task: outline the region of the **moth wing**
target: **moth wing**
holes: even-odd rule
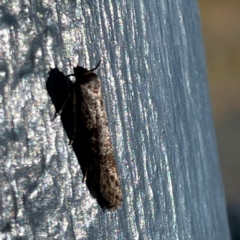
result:
[[[102,196],[105,201],[105,205],[108,209],[112,211],[115,210],[122,205],[122,193],[120,185],[120,182],[118,178],[117,170],[113,154],[112,156],[110,155],[108,159],[109,160],[106,160],[108,166],[107,168],[105,163],[102,167],[101,165],[100,184],[100,191]]]

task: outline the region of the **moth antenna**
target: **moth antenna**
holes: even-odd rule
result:
[[[70,92],[66,99],[61,108],[58,112],[55,112],[53,119],[50,121],[54,121],[57,116],[61,115],[62,112],[67,102],[71,96],[71,94]]]
[[[99,65],[100,67],[101,60],[100,60],[95,68],[94,68],[88,71],[94,72],[92,71],[95,71],[97,68],[98,70]]]
[[[71,69],[72,69],[72,67],[70,59],[68,57],[69,64]]]
[[[83,177],[82,182],[82,183],[86,183],[87,175],[87,170],[86,173]]]
[[[77,120],[76,113],[76,109],[77,105],[76,107],[77,102],[76,95],[76,91],[74,88],[73,93],[73,112],[75,113],[74,116],[74,129],[72,138],[70,140],[69,145],[72,145],[75,139],[77,128]]]
[[[75,74],[68,74],[70,75],[66,75],[65,77],[75,76]]]
[[[50,120],[53,122],[57,116],[61,115],[60,114],[59,112],[55,112],[54,117]]]

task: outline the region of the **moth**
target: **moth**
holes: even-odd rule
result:
[[[54,117],[61,116],[61,120],[65,131],[69,139],[69,143],[73,149],[79,162],[83,175],[83,182],[85,182],[91,194],[97,201],[103,210],[107,209],[111,211],[115,210],[122,205],[122,193],[118,176],[110,134],[105,107],[101,91],[101,83],[98,76],[94,71],[100,66],[100,60],[96,67],[90,70],[80,66],[73,68],[74,72],[73,74],[65,76],[57,67],[50,70],[48,78],[46,82],[46,87],[47,91],[50,96],[56,111]],[[69,77],[75,76],[75,82],[72,82]]]

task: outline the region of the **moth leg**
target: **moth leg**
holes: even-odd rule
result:
[[[86,168],[86,172],[83,176],[82,183],[86,183],[87,175],[87,170]]]
[[[76,135],[77,127],[77,114],[76,110],[77,104],[76,94],[76,90],[74,88],[73,90],[73,106],[74,122],[74,126],[73,135],[70,141],[69,140],[69,145],[72,145],[74,141]]]
[[[71,97],[72,93],[69,93],[69,94],[63,104],[61,108],[58,112],[55,112],[53,119],[50,121],[54,121],[57,116],[61,115],[62,112],[66,104],[70,97]]]

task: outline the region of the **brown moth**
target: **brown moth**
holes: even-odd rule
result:
[[[94,71],[100,66],[100,61],[94,69],[88,70],[80,66],[75,67],[73,74],[66,76],[56,68],[49,71],[49,77],[46,83],[47,90],[51,98],[56,110],[55,117],[60,115],[63,125],[71,144],[80,164],[83,175],[83,179],[92,195],[97,201],[103,210],[107,209],[111,211],[115,210],[122,205],[122,193],[118,176],[117,171],[107,118],[107,116],[101,91],[101,83],[98,76]],[[73,82],[68,78],[74,75],[77,81]]]

